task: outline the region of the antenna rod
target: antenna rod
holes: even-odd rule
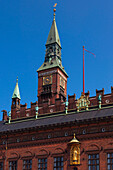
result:
[[[84,60],[84,45],[83,47],[83,94],[85,94],[85,73]]]

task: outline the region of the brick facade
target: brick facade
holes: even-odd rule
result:
[[[55,14],[54,17],[51,32],[50,30],[48,42],[52,39],[52,43],[46,45],[46,55],[45,60],[43,64],[38,71],[38,100],[34,103],[31,102],[31,107],[27,109],[27,104],[22,105],[20,99],[17,95],[12,97],[11,115],[8,116],[7,111],[3,109],[3,119],[0,123],[0,167],[3,163],[4,170],[8,170],[10,164],[17,162],[17,169],[22,170],[26,161],[31,160],[29,163],[32,168],[28,168],[26,169],[39,170],[44,170],[44,168],[40,169],[38,160],[47,159],[47,170],[78,170],[93,170],[91,169],[107,170],[109,161],[107,161],[111,159],[113,161],[113,159],[108,157],[113,151],[113,87],[111,87],[111,94],[104,94],[104,89],[100,90],[96,90],[96,96],[90,97],[90,92],[85,93],[84,98],[85,99],[81,98],[81,102],[76,99],[76,95],[68,95],[68,99],[66,99],[67,93],[67,80],[68,76],[64,69],[62,65],[61,56],[61,47],[58,34],[56,30],[58,40],[54,39],[57,37],[52,37],[53,39],[49,38],[55,34],[50,33],[54,30],[53,28],[55,24]],[[76,156],[75,154],[71,155],[71,147],[77,143],[71,143],[74,134],[76,134],[76,138],[73,139],[80,142],[80,164],[70,164],[70,156],[73,156],[73,161]],[[56,165],[61,167],[53,168],[55,167],[54,158],[60,158],[60,164],[63,163],[62,165]],[[113,166],[112,161],[109,166]]]
[[[33,170],[37,169],[38,165],[38,158],[47,158],[47,164],[48,170],[52,170],[53,169],[54,161],[54,157],[57,156],[63,156],[64,158],[64,170],[69,170],[74,169],[74,166],[70,166],[70,151],[69,142],[73,137],[73,133],[76,133],[76,136],[78,140],[79,140],[81,144],[80,149],[81,150],[80,155],[80,164],[77,168],[79,169],[77,170],[85,169],[83,170],[88,170],[88,154],[90,154],[99,153],[100,167],[100,169],[105,170],[107,169],[107,153],[112,152],[113,152],[113,137],[112,139],[113,133],[113,120],[108,119],[95,122],[90,120],[86,122],[75,125],[71,123],[66,124],[56,125],[56,127],[53,125],[45,127],[35,128],[37,127],[22,130],[18,129],[19,130],[12,130],[11,132],[7,132],[2,135],[1,136],[1,149],[0,160],[4,162],[4,166],[6,160],[6,169],[8,169],[10,160],[17,160],[18,162],[18,169],[22,169],[23,165],[23,160],[26,159],[32,159],[32,168]],[[7,150],[6,148],[7,145]]]

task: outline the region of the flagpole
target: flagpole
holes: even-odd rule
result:
[[[84,60],[84,45],[83,47],[83,94],[85,94],[85,73]]]
[[[89,54],[90,53],[96,57],[97,56],[93,53],[85,49],[84,45],[83,47],[83,94],[85,94],[85,52],[86,50]]]

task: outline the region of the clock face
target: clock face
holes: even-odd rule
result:
[[[65,81],[61,76],[60,79],[60,84],[65,90]]]
[[[52,83],[52,76],[48,75],[50,76],[43,77],[43,85],[47,85]]]

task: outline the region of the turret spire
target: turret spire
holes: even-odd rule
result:
[[[21,99],[19,90],[18,81],[18,76],[16,80],[16,84],[12,97],[12,99],[17,98]]]
[[[54,10],[54,16],[51,28],[47,39],[46,46],[50,44],[57,43],[61,48],[60,38],[59,37],[58,30],[56,24],[55,16],[56,14],[55,15],[56,9],[54,8],[53,12]],[[54,6],[55,8],[55,5]]]

